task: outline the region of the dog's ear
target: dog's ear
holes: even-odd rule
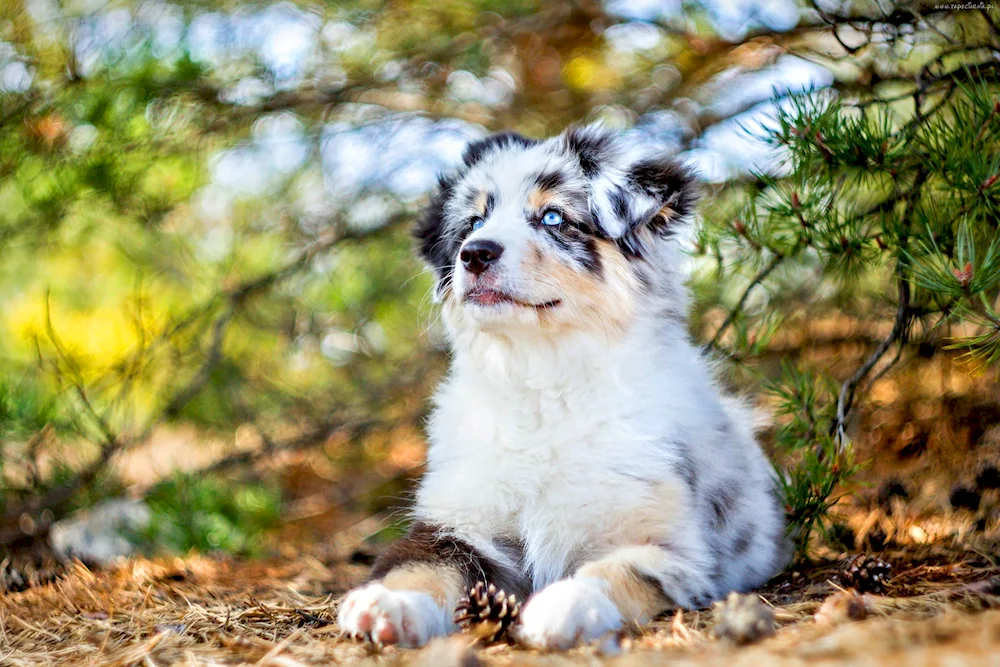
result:
[[[454,195],[455,178],[451,176],[443,175],[438,178],[438,185],[421,217],[413,229],[412,234],[417,244],[417,252],[433,271],[436,279],[433,296],[437,299],[442,298],[450,286],[454,270],[454,261],[461,240],[449,232],[445,216],[445,208]]]
[[[531,147],[539,142],[514,132],[503,132],[493,134],[468,144],[463,153],[462,159],[466,167],[471,167],[480,162],[491,153],[512,146],[526,148]]]
[[[610,132],[599,125],[570,129],[565,136],[566,147],[577,159],[590,185],[590,207],[603,233],[615,240],[624,251],[637,255],[643,253],[643,239],[669,237],[687,220],[697,200],[696,187],[693,176],[687,169],[663,155],[656,154],[640,145],[626,143],[618,133]]]

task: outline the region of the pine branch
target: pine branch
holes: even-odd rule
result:
[[[734,307],[730,311],[725,319],[711,339],[702,346],[702,353],[709,353],[716,349],[721,338],[739,315],[752,291],[770,275],[787,256],[776,252],[769,263],[762,268],[744,290]]]
[[[901,253],[896,265],[895,278],[897,283],[898,297],[897,309],[892,329],[887,337],[883,339],[869,357],[841,387],[837,401],[836,419],[833,432],[839,451],[845,451],[849,441],[846,432],[846,424],[854,401],[857,388],[878,362],[895,342],[905,343],[909,324],[912,314],[910,302],[911,293],[909,279],[903,257],[909,243],[909,229],[911,220],[922,189],[929,176],[929,171],[922,167],[917,173],[914,183],[909,193],[906,209],[901,220],[904,231],[900,236],[898,242]]]
[[[897,276],[897,282],[899,293],[899,300],[893,326],[888,336],[882,340],[868,358],[842,386],[838,395],[836,421],[834,426],[837,443],[840,451],[844,451],[849,441],[846,434],[846,424],[855,396],[855,392],[857,387],[896,341],[904,344],[910,316],[910,294],[909,283],[904,276]]]

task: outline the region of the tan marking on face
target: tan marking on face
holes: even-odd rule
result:
[[[474,206],[475,210],[480,216],[485,215],[488,198],[487,192],[484,190],[480,190],[474,201]]]
[[[540,212],[549,206],[553,200],[553,194],[550,190],[534,187],[528,197],[528,202],[529,208],[535,211]]]
[[[382,585],[391,590],[401,590],[422,592],[428,594],[439,604],[447,608],[452,608],[462,594],[464,588],[462,578],[457,569],[451,566],[422,564],[413,564],[399,567],[390,571],[381,581]]]
[[[608,596],[618,609],[624,619],[640,623],[644,623],[667,608],[668,602],[663,596],[659,588],[644,578],[638,575],[634,567],[624,562],[616,562],[612,559],[605,559],[586,564],[577,571],[577,576],[598,578],[608,583],[606,591]]]
[[[623,321],[631,318],[634,305],[635,295],[640,291],[640,282],[632,266],[613,242],[609,241],[597,241],[597,247],[603,270],[603,278],[600,282],[603,286],[602,295],[608,309],[616,314],[619,321]]]
[[[539,311],[539,323],[544,328],[553,329],[588,328],[614,335],[624,330],[632,318],[635,304],[635,295],[640,288],[639,281],[633,269],[611,241],[597,241],[597,249],[602,267],[601,275],[596,275],[580,267],[572,267],[547,254],[533,243],[522,264],[522,270],[530,282],[532,275],[540,282],[558,286],[564,302],[559,311]]]

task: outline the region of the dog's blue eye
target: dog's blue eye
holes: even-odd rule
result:
[[[541,219],[542,224],[549,226],[557,226],[563,222],[563,217],[558,211],[550,210],[545,212]]]
[[[485,222],[482,218],[475,218],[472,222],[472,230],[477,230],[483,226]]]

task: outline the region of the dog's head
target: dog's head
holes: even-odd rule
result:
[[[457,172],[443,177],[425,216],[415,231],[420,253],[437,275],[435,295],[444,302],[446,319],[453,329],[532,329],[558,331],[578,329],[610,332],[627,327],[644,295],[662,295],[677,290],[676,253],[670,250],[672,237],[691,212],[695,197],[691,176],[680,166],[604,128],[593,126],[569,130],[543,142],[510,133],[492,135],[469,145],[463,157],[464,164]]]

